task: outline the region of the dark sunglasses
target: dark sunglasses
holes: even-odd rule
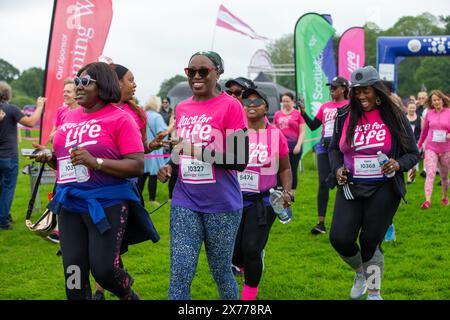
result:
[[[192,78],[198,73],[198,74],[201,78],[205,78],[211,71],[215,69],[216,68],[210,67],[202,67],[198,69],[190,68],[188,67],[184,69],[184,70],[187,77]]]
[[[240,97],[242,95],[243,91],[244,90],[238,90],[234,91],[230,90],[226,90],[226,94],[227,92],[228,94],[236,97]]]
[[[251,99],[247,98],[248,99],[243,99],[243,105],[247,107],[253,105],[257,107],[262,106],[260,105],[265,104],[265,101],[263,99],[259,98],[255,99]]]
[[[76,87],[77,87],[81,84],[83,87],[87,87],[91,82],[96,82],[96,80],[92,78],[88,75],[87,75],[83,77],[76,77],[73,79]]]

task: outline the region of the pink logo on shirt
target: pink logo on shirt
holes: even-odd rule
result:
[[[370,123],[362,125],[357,125],[355,129],[354,138],[354,143],[355,151],[372,148],[384,146],[387,132],[386,129],[386,124],[376,122],[371,124]]]

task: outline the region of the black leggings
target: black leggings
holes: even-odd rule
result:
[[[150,201],[155,201],[156,197],[157,187],[157,175],[151,175],[148,173],[144,173],[144,175],[138,178],[138,187],[140,192],[143,193],[143,192],[145,185],[146,179],[149,178],[148,184],[149,200]]]
[[[89,214],[79,214],[62,209],[58,217],[58,222],[63,263],[66,282],[66,295],[69,300],[77,300],[90,299],[92,294],[89,279],[90,270],[99,285],[122,299],[126,299],[130,296],[132,278],[123,268],[120,259],[120,250],[128,216],[128,205],[120,204],[105,209],[105,213],[111,228],[102,235],[93,223]]]
[[[179,168],[176,164],[173,168],[171,176],[168,183],[169,195],[169,199],[172,199],[173,191],[176,184],[176,182],[178,178],[178,170]]]
[[[388,181],[374,193],[371,197],[362,199],[350,200],[345,200],[342,189],[337,191],[335,204],[330,233],[330,241],[335,250],[343,257],[351,257],[356,255],[360,250],[363,263],[370,260],[383,240],[387,230],[391,223],[399,205],[401,197],[397,195],[393,187],[393,181]],[[359,236],[360,249],[356,242]]]
[[[292,176],[292,188],[294,191],[297,187],[298,179],[298,173],[299,163],[301,159],[302,154],[302,150],[297,154],[293,154],[292,150],[289,154],[289,159],[291,168]]]
[[[318,169],[319,187],[317,197],[317,201],[318,217],[325,217],[327,209],[329,197],[329,188],[326,182],[326,180],[331,171],[331,167],[330,166],[328,153],[317,154],[318,165]]]
[[[263,267],[261,254],[268,240],[271,227],[276,217],[272,207],[266,207],[267,211],[266,222],[263,226],[258,224],[258,216],[254,206],[244,208],[237,235],[235,245],[233,256],[233,264],[240,267],[244,267],[245,284],[251,287],[258,287],[262,275]]]

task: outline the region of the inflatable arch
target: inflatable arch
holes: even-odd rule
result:
[[[377,60],[378,70],[382,79],[392,81],[394,85],[395,92],[397,88],[397,66],[405,57],[432,56],[450,56],[450,38],[449,34],[444,36],[428,36],[406,37],[378,37],[377,42]]]

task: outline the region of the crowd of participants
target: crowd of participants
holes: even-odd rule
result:
[[[424,154],[425,199],[420,208],[429,209],[436,171],[441,174],[442,206],[448,206],[448,174],[450,162],[450,99],[440,91],[421,92],[404,103],[372,66],[357,69],[348,80],[337,76],[329,83],[331,100],[323,105],[312,118],[302,100],[289,93],[282,94],[280,110],[275,113],[272,124],[268,120],[269,99],[251,80],[241,77],[226,82],[226,91],[221,91],[218,81],[224,70],[222,58],[213,51],[192,54],[185,71],[193,95],[172,109],[169,98],[151,97],[142,108],[133,100],[136,86],[132,71],[120,64],[99,62],[88,64],[64,84],[64,105],[58,109],[51,136],[52,147],[34,144],[39,151],[36,161],[46,163],[56,171],[57,180],[55,192],[48,206],[58,216],[58,231],[50,236],[50,240],[60,243],[65,277],[69,279],[72,265],[80,268],[81,286],[73,288],[66,283],[67,299],[104,299],[105,289],[124,300],[140,299],[132,287],[134,279],[126,270],[121,258],[130,245],[147,241],[158,242],[159,235],[148,214],[142,194],[147,183],[149,202],[156,205],[157,181],[168,182],[170,203],[170,270],[169,299],[191,299],[190,287],[195,275],[201,248],[204,243],[211,274],[217,286],[221,299],[256,300],[264,266],[264,252],[272,225],[279,217],[271,203],[271,189],[278,190],[283,208],[291,207],[298,184],[298,172],[306,126],[313,130],[321,128],[321,140],[314,148],[318,162],[317,223],[310,232],[318,235],[326,233],[325,221],[330,189],[337,188],[330,233],[331,245],[356,274],[349,294],[352,299],[359,299],[368,291],[367,300],[382,300],[380,292],[384,266],[381,243],[406,192],[404,172],[408,183],[415,182],[420,156]],[[0,81],[0,171],[1,175],[0,230],[11,230],[10,213],[18,173],[17,123],[31,127],[39,121],[46,99],[39,97],[34,115],[26,118],[18,108],[9,104],[11,89],[7,83]],[[236,274],[245,277],[240,296]],[[89,280],[92,274],[97,286],[93,295]],[[380,165],[378,152],[387,155],[388,160]]]

